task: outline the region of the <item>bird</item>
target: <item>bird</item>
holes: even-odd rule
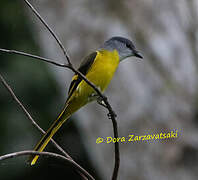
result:
[[[91,82],[103,93],[109,84],[114,75],[115,72],[120,62],[129,57],[134,56],[141,59],[144,57],[136,49],[132,41],[126,38],[118,36],[116,36],[109,39],[103,43],[103,45],[83,59],[78,69],[79,73],[80,72]],[[56,119],[40,140],[36,145],[34,151],[42,152],[49,142],[53,136],[72,114],[87,104],[97,99],[99,103],[102,104],[101,99],[92,87],[85,82],[78,74],[74,74],[74,75],[70,84],[68,94],[64,107]],[[30,159],[31,165],[34,165],[37,161],[40,155],[33,155]]]

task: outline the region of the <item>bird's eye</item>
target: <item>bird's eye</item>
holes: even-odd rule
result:
[[[127,43],[126,46],[127,48],[131,48],[131,45]]]

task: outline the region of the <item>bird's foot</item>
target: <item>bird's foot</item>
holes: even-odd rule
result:
[[[108,109],[107,106],[104,101],[102,97],[99,96],[97,99],[97,103],[102,106]]]

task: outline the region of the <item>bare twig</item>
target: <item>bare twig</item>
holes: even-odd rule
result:
[[[62,50],[67,60],[69,65],[71,66],[72,65],[69,57],[67,54],[66,50],[56,34],[54,32],[46,22],[37,11],[31,4],[32,3],[30,3],[26,0],[23,1],[30,7],[30,8],[33,12],[39,19],[48,30],[50,33],[54,38],[58,44],[59,46]]]
[[[90,85],[97,93],[100,96],[104,102],[109,112],[108,114],[108,118],[112,120],[114,136],[117,140],[118,136],[118,130],[116,118],[116,115],[111,106],[109,102],[108,101],[107,97],[103,95],[99,89],[91,82],[88,80],[87,79],[82,73],[76,70],[72,67],[67,67],[69,68],[77,74],[86,81],[86,83]],[[120,163],[120,158],[119,147],[119,143],[116,141],[114,145],[115,147],[115,161],[114,168],[112,176],[112,180],[116,180],[117,179]]]
[[[119,144],[116,140],[115,145],[115,161],[114,168],[112,176],[112,180],[116,180],[118,176],[118,174],[120,163],[120,157],[119,148]],[[115,117],[115,115],[113,111],[111,111],[110,115],[110,119],[112,120],[113,126],[114,136],[117,140],[118,136],[118,130],[117,123]]]
[[[0,51],[6,53],[11,54],[15,54],[24,56],[39,60],[55,65],[61,67],[67,67],[70,65],[68,64],[61,64],[53,61],[53,60],[39,56],[23,52],[15,50],[11,50],[0,48]]]
[[[27,117],[32,123],[41,133],[45,134],[45,131],[37,124],[29,113],[20,101],[16,96],[12,89],[5,80],[1,74],[0,75],[0,80],[5,87],[10,93],[13,98],[21,108]],[[73,161],[73,164],[77,164],[75,165],[82,169],[82,171],[86,171],[87,170],[85,170],[74,161],[69,154],[64,151],[52,138],[51,141],[56,148],[63,154],[64,154],[66,158],[71,159],[69,160]],[[87,172],[85,173],[88,174],[90,179],[95,179]],[[78,171],[82,177],[84,176],[81,172],[81,171]],[[83,178],[85,179],[87,178],[85,177]]]
[[[92,180],[93,180],[95,179],[86,172],[88,171],[86,171],[79,166],[78,164],[74,163],[74,161],[69,158],[66,157],[59,154],[48,152],[42,152],[32,151],[26,150],[28,151],[24,151],[16,152],[12,153],[1,156],[0,157],[0,161],[8,159],[17,157],[22,156],[29,155],[33,155],[46,156],[55,158],[64,162],[70,163],[72,166],[83,174],[88,178]]]
[[[34,120],[26,109],[20,101],[16,96],[12,89],[5,80],[1,74],[0,75],[0,79],[2,83],[5,87],[10,93],[13,98],[21,108],[27,117],[29,120],[30,118],[31,123],[42,133],[45,134],[45,131],[41,128],[40,127]],[[53,143],[57,148],[58,149],[67,157],[71,157],[56,143],[53,139],[52,141]]]
[[[108,118],[112,120],[114,136],[117,140],[118,136],[118,130],[116,118],[116,115],[111,106],[109,102],[108,101],[107,97],[103,95],[99,89],[91,82],[88,80],[87,79],[81,72],[77,71],[72,67],[68,67],[77,74],[86,81],[86,83],[90,85],[97,93],[100,96],[104,102],[109,112],[108,114]],[[119,147],[119,143],[116,141],[114,145],[115,145],[115,161],[114,168],[112,176],[112,180],[116,180],[117,179],[120,163],[120,158]]]

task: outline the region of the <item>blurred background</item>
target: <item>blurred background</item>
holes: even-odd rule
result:
[[[119,136],[126,137],[130,134],[140,135],[166,132],[177,129],[180,137],[174,139],[159,141],[128,143],[120,144],[121,165],[118,179],[123,180],[187,180],[197,179],[198,173],[198,69],[198,0],[127,0],[123,1],[105,0],[96,1],[88,0],[44,0],[42,1],[34,1],[33,4],[50,26],[58,35],[66,48],[74,64],[77,68],[82,58],[99,47],[104,41],[113,36],[122,36],[132,39],[137,48],[144,56],[143,62],[135,58],[130,58],[121,63],[106,93],[111,104],[118,116]],[[0,72],[11,86],[16,94],[40,126],[46,130],[54,120],[62,108],[66,99],[70,81],[73,73],[69,70],[54,66],[25,57],[0,53]],[[91,103],[72,116],[71,120],[61,128],[54,138],[75,160],[99,180],[110,179],[114,164],[114,144],[96,144],[96,138],[101,137],[113,136],[111,121],[106,118],[107,111],[95,103]],[[0,48],[19,50],[47,57],[61,63],[65,62],[64,56],[54,39],[33,14],[23,1],[14,1],[0,0]],[[0,155],[17,151],[32,149],[42,135],[29,121],[5,88],[0,83]],[[51,179],[55,178],[80,179],[72,167],[51,158],[40,158],[38,164],[32,168],[26,161],[28,157],[21,157],[0,162],[0,177],[7,180],[45,178]],[[49,151],[58,152],[50,143],[45,150]]]

